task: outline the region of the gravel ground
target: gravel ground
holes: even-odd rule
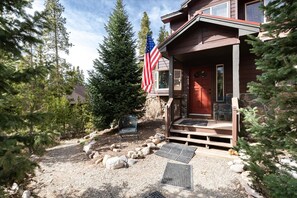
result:
[[[153,154],[149,155],[144,159],[139,160],[136,164],[131,167],[115,170],[108,170],[104,168],[102,164],[96,165],[93,160],[88,159],[82,151],[82,146],[77,143],[77,140],[63,142],[63,144],[48,150],[47,154],[40,159],[40,168],[36,169],[36,175],[32,180],[28,187],[36,196],[50,198],[62,197],[105,198],[130,197],[144,197],[155,191],[159,191],[166,197],[225,197],[232,198],[247,197],[239,182],[240,175],[230,171],[227,164],[232,159],[221,156],[209,155],[202,148],[198,148],[196,154],[189,164],[193,165],[193,173],[194,191],[189,191],[177,187],[160,184],[167,162],[179,163],[158,156]],[[125,142],[126,146],[126,150],[137,147],[143,141],[141,140],[135,144],[134,142]],[[151,128],[155,126],[148,123]],[[102,151],[102,155],[107,153]],[[121,155],[115,153],[112,155]]]

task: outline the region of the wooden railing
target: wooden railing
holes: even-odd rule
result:
[[[172,113],[172,111],[174,111],[172,107],[173,103],[173,98],[169,98],[169,99],[165,107],[165,136],[168,137],[169,137],[170,129],[171,124],[173,120]]]
[[[232,146],[236,146],[237,145],[238,137],[239,121],[239,108],[238,99],[237,97],[233,97],[232,100]]]

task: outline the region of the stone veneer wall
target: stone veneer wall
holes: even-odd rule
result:
[[[167,105],[168,100],[168,96],[152,96],[148,95],[146,99],[145,106],[145,118],[150,119],[160,119],[164,118],[164,112],[166,103]]]

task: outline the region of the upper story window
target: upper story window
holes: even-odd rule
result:
[[[260,8],[260,7],[263,3],[262,1],[260,1],[256,0],[258,1],[253,1],[245,4],[245,20],[256,22],[262,23],[267,21],[264,15],[263,9],[262,11]],[[264,0],[264,4],[265,5],[266,5],[272,0]]]
[[[217,16],[228,17],[230,16],[229,2],[225,2],[225,3],[220,4],[207,8],[203,10],[202,10],[204,14],[208,14]]]

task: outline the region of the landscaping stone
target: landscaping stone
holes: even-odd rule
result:
[[[128,159],[128,165],[131,166],[132,166],[138,162],[138,160],[132,159]]]
[[[150,136],[149,139],[152,140],[154,139],[154,136]]]
[[[17,183],[13,183],[12,188],[11,186],[11,190],[14,192],[17,192],[19,189],[19,187]]]
[[[234,162],[232,163],[237,164],[244,164],[242,160],[240,159],[236,159],[232,161]]]
[[[95,164],[100,164],[103,160],[102,156],[101,158],[97,159],[95,162]]]
[[[158,144],[157,145],[156,147],[161,148],[163,145],[168,144],[164,141]]]
[[[135,154],[137,154],[137,158],[144,158],[144,153],[143,155],[142,151],[139,151]]]
[[[93,150],[92,151],[93,145],[97,142],[93,140],[92,141],[88,143],[85,145],[84,144],[83,150],[87,155],[91,154]]]
[[[144,142],[148,143],[152,143],[152,139],[148,139]]]
[[[132,155],[135,154],[136,156],[136,152],[134,151],[128,151],[128,155],[127,153],[128,158],[132,158]]]
[[[25,190],[22,195],[22,198],[30,198],[31,194],[32,193],[28,190]]]
[[[244,171],[243,167],[244,169],[244,165],[242,164],[234,164],[230,166],[230,170],[234,172],[239,173],[243,172]]]
[[[154,137],[157,139],[157,138],[161,140],[162,141],[166,140],[165,139],[165,135],[160,133],[156,133]]]
[[[146,147],[142,149],[141,152],[142,152],[144,156],[146,156],[150,154],[150,147]]]
[[[139,156],[135,153],[133,153],[130,158],[135,159],[139,158],[137,157]]]
[[[229,161],[227,164],[230,166],[234,164],[234,162],[233,161]]]
[[[151,149],[155,149],[156,145],[153,143],[147,143],[147,147],[149,147]]]
[[[112,150],[116,148],[116,146],[117,145],[113,144],[110,146],[110,150]]]
[[[112,158],[108,158],[106,161],[106,165],[104,166],[108,169],[117,169],[121,168],[126,167],[126,164],[128,164],[119,157],[110,157]]]
[[[143,149],[138,147],[136,148],[135,149],[136,153],[137,151],[141,151]]]
[[[103,165],[105,166],[106,165],[106,161],[110,158],[112,157],[109,155],[105,155],[103,159]]]
[[[111,151],[116,152],[121,152],[121,149],[117,149],[115,148]]]
[[[121,160],[127,163],[128,163],[128,158],[124,155],[123,155],[119,157],[120,159]]]
[[[152,142],[156,145],[160,143],[161,141],[161,139],[159,137],[157,138],[152,139]]]
[[[93,157],[93,159],[96,159],[101,157],[99,152],[97,151],[95,151]]]

